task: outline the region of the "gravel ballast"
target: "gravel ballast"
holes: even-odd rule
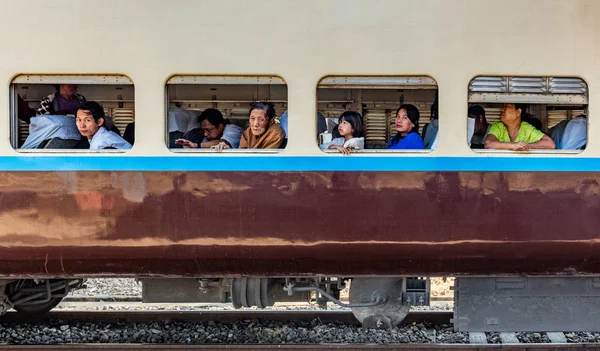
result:
[[[318,344],[322,343],[345,344],[419,344],[429,343],[456,344],[469,344],[469,333],[454,332],[452,325],[426,326],[422,324],[404,325],[390,330],[368,329],[359,326],[330,323],[323,323],[318,319],[308,319],[296,322],[264,321],[251,319],[233,323],[168,321],[159,322],[117,323],[79,322],[58,320],[48,323],[16,324],[0,324],[0,343],[30,345],[77,343],[136,343],[187,344]],[[578,333],[565,333],[568,343],[600,343],[600,333],[580,332]],[[545,333],[516,333],[520,343],[550,343]],[[486,333],[488,344],[500,344],[501,340],[498,333]]]
[[[73,291],[68,296],[79,296],[77,297],[86,296],[90,297],[97,296],[120,296],[141,297],[142,293],[142,286],[135,278],[97,278],[93,279],[88,279],[85,284],[86,288]]]
[[[339,343],[361,344],[366,343],[386,344],[395,343],[431,343],[424,325],[420,324],[400,327],[390,330],[368,329],[350,325],[323,324],[317,319],[298,322],[290,322],[247,320],[235,323],[223,324],[213,322],[203,323],[177,322],[130,323],[124,324],[97,323],[83,322],[79,323],[58,321],[48,324],[32,324],[0,325],[0,341],[10,344],[36,344],[89,343],[181,343],[204,344],[294,344]]]
[[[421,323],[397,327],[390,330],[368,329],[357,326],[331,323],[323,323],[317,319],[308,319],[296,322],[262,321],[253,319],[232,323],[171,321],[139,323],[114,323],[80,322],[58,320],[48,323],[20,324],[0,324],[0,343],[26,345],[63,344],[74,343],[142,343],[175,344],[319,344],[323,343],[342,344],[423,344],[432,342],[446,344],[469,344],[469,333],[455,333],[451,325],[427,326]],[[580,333],[565,333],[568,343],[600,343],[600,333],[578,332]],[[516,333],[520,343],[550,343],[545,333]],[[486,333],[488,344],[500,344],[501,340],[498,333]]]

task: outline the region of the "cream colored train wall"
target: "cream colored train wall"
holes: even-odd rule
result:
[[[174,74],[241,75],[279,75],[287,82],[290,140],[282,155],[323,155],[315,143],[316,85],[322,77],[332,75],[429,75],[438,82],[440,93],[440,143],[438,149],[425,156],[477,156],[466,145],[467,86],[476,75],[579,76],[589,84],[589,145],[583,153],[564,157],[595,157],[600,155],[600,124],[595,122],[600,96],[600,0],[336,0],[175,1],[159,0],[24,0],[3,2],[0,14],[0,44],[3,52],[0,60],[0,134],[4,139],[0,144],[0,155],[19,155],[9,144],[9,85],[14,76],[21,74],[125,74],[135,82],[136,144],[130,152],[115,157],[142,155],[172,155],[164,145],[165,125],[165,82]],[[507,154],[489,155],[485,157],[503,157]]]

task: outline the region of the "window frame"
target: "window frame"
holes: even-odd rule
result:
[[[576,75],[568,76],[554,76],[550,75],[542,76],[498,75],[482,75],[473,76],[468,85],[467,109],[470,105],[513,103],[540,106],[582,106],[587,118],[586,145],[590,140],[588,111],[589,105],[589,85],[585,79]],[[467,147],[475,154],[507,154],[511,155],[546,154],[579,155],[586,151],[585,149],[537,149],[526,151],[500,150],[494,149],[474,149],[469,146],[470,141],[466,140]],[[465,118],[465,129],[468,130],[468,120]],[[581,84],[580,88],[574,87],[577,82]],[[487,86],[484,82],[490,82]],[[583,92],[578,94],[577,90]],[[550,136],[542,130],[545,135]]]
[[[17,85],[21,84],[40,85],[66,84],[89,85],[130,85],[133,87],[135,96],[135,84],[131,78],[122,74],[20,74],[13,77],[9,84],[9,106],[10,110],[9,119],[10,137],[9,142],[13,150],[19,153],[26,154],[55,154],[59,153],[96,154],[123,154],[128,152],[132,149],[122,150],[113,150],[109,149],[101,150],[77,149],[23,149],[18,147],[19,141],[18,94],[16,90]],[[133,103],[135,112],[135,97],[133,100],[127,99],[118,100],[119,102],[128,103]]]
[[[165,101],[164,122],[165,129],[164,144],[167,150],[173,154],[191,154],[195,155],[199,154],[206,155],[233,154],[281,154],[286,148],[268,149],[224,149],[220,153],[216,153],[214,149],[208,148],[198,148],[190,149],[169,147],[168,114],[168,110],[172,102],[183,102],[177,100],[170,100],[169,86],[180,84],[198,85],[282,85],[286,87],[286,101],[272,100],[255,100],[260,101],[289,104],[289,98],[288,85],[284,78],[278,75],[273,74],[269,75],[208,75],[186,74],[177,74],[169,77],[165,83],[164,96]],[[193,100],[199,102],[209,102],[202,100]],[[279,118],[283,113],[275,116],[275,118]]]
[[[431,75],[329,75],[325,75],[318,82],[315,90],[316,96],[316,110],[319,111],[318,103],[319,105],[318,89],[352,89],[393,90],[436,90],[439,95],[440,87],[435,78]],[[366,155],[373,154],[410,154],[429,155],[437,149],[413,149],[397,150],[370,148],[366,149],[352,151],[352,154],[362,154]],[[323,154],[328,154],[339,155],[340,153],[335,150],[320,149],[319,138],[317,138],[316,145]],[[363,109],[359,111],[363,117],[365,132],[365,143],[366,141],[366,123]],[[418,122],[422,123],[425,121],[421,120]],[[437,148],[441,147],[438,144]]]

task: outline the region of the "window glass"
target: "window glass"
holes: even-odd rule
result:
[[[402,151],[429,151],[437,146],[438,115],[437,102],[437,83],[430,77],[326,77],[319,83],[317,91],[317,126],[318,142],[321,149],[326,152],[349,154],[353,152],[367,152],[375,150]]]
[[[166,115],[167,131],[166,142],[171,151],[212,152],[232,152],[239,151],[270,152],[285,148],[287,141],[288,126],[287,119],[287,88],[285,83],[280,77],[249,77],[175,76],[170,79],[167,85],[168,106]]]
[[[101,151],[114,150],[123,152],[131,148],[134,142],[134,86],[129,78],[122,76],[43,76],[23,75],[15,78],[11,85],[11,142],[14,148],[24,152],[39,152],[64,149]]]

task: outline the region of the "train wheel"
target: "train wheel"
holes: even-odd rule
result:
[[[18,312],[24,314],[32,315],[43,314],[48,312],[58,305],[62,300],[62,298],[51,298],[48,302],[40,304],[27,304],[15,305],[13,308]]]
[[[6,286],[6,294],[14,304],[13,308],[19,313],[32,315],[41,314],[48,312],[59,304],[68,291],[81,287],[85,280],[77,279],[68,280],[64,279],[55,279],[38,281],[30,279],[20,280],[11,283]]]
[[[6,285],[0,285],[0,316],[4,314],[13,307],[13,304],[5,293],[6,287]]]
[[[351,282],[349,296],[350,304],[365,303],[372,301],[373,294],[378,293],[384,293],[387,298],[386,303],[375,307],[353,307],[352,311],[357,320],[361,322],[364,327],[373,328],[388,329],[397,325],[405,318],[409,311],[410,306],[402,305],[402,290],[403,278],[354,278]]]

